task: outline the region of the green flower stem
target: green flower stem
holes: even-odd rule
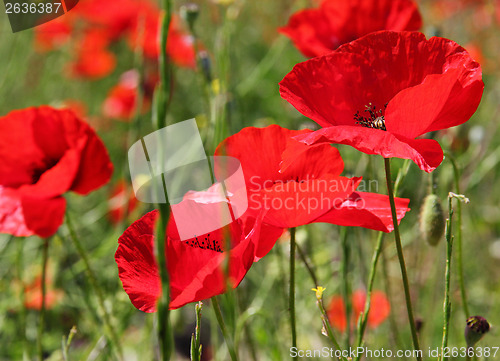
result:
[[[230,336],[228,332],[221,312],[220,307],[217,296],[211,297],[212,305],[213,309],[218,323],[227,346],[232,361],[237,361],[238,359],[236,350],[235,350],[233,341]]]
[[[196,321],[195,331],[192,335],[191,342],[191,348],[190,357],[191,361],[201,361],[201,355],[202,349],[200,337],[201,323],[201,312],[203,303],[200,301],[195,305]]]
[[[69,348],[71,344],[73,338],[77,331],[76,326],[73,326],[71,329],[67,338],[63,334],[62,338],[62,342],[61,346],[63,361],[69,361],[69,355],[68,357]]]
[[[166,51],[168,38],[169,29],[172,17],[172,0],[163,0],[163,6],[165,13],[161,23],[160,38],[159,66],[160,78],[159,90],[157,94],[155,103],[156,125],[158,129],[164,128],[166,125],[166,120],[171,94],[172,79],[171,72],[171,68]]]
[[[43,353],[43,349],[42,340],[44,328],[44,322],[46,306],[46,287],[47,273],[48,253],[50,238],[43,238],[42,268],[41,283],[42,301],[39,316],[37,335],[37,348],[39,361],[43,361],[44,358]]]
[[[316,288],[319,285],[317,277],[312,267],[307,259],[307,257],[298,244],[296,242],[296,249],[299,256],[303,262]]]
[[[21,302],[21,308],[19,314],[19,327],[23,343],[23,360],[29,359],[28,355],[30,354],[30,345],[28,342],[26,335],[26,307],[25,303],[26,299],[25,291],[24,272],[24,242],[18,238],[18,248],[16,260],[17,276],[21,284],[19,298]],[[8,242],[14,241],[14,236],[11,236]]]
[[[351,319],[352,308],[351,299],[351,290],[350,290],[348,277],[350,252],[349,251],[349,246],[347,242],[347,227],[340,227],[340,235],[342,251],[343,255],[341,264],[342,280],[342,294],[345,307],[346,324],[345,341],[345,345],[346,349],[350,349]]]
[[[104,302],[104,298],[102,290],[98,283],[94,272],[91,267],[87,254],[75,232],[69,212],[66,212],[66,224],[69,232],[70,238],[78,253],[84,263],[88,278],[89,278],[90,284],[97,298],[98,304],[98,310],[104,325],[105,335],[113,348],[115,356],[119,361],[123,359],[121,347],[119,340],[111,321],[111,317],[106,309]]]
[[[342,350],[334,335],[333,331],[330,324],[327,312],[323,304],[323,292],[325,289],[319,286],[315,289],[312,290],[317,292],[316,293],[317,302],[316,302],[321,313],[321,317],[323,325],[328,337],[334,346],[337,350],[342,351]],[[345,357],[341,353],[341,360],[347,361]]]
[[[358,324],[357,341],[357,347],[361,347],[363,342],[364,333],[366,329],[368,319],[368,315],[370,310],[371,304],[371,297],[378,261],[380,257],[383,247],[383,232],[379,232],[375,249],[372,259],[370,271],[369,278],[367,286],[367,291],[365,303],[365,307]],[[362,355],[358,355],[356,360],[360,360],[361,356]]]
[[[170,322],[170,312],[169,308],[170,298],[170,294],[169,277],[167,265],[165,244],[166,236],[166,230],[170,212],[170,208],[168,204],[159,204],[160,214],[160,218],[156,228],[155,247],[155,258],[157,260],[161,283],[161,293],[157,305],[158,331],[158,340],[160,347],[161,361],[169,361],[173,350],[173,335]],[[166,190],[164,181],[163,188]],[[164,196],[168,199],[167,195]]]
[[[448,218],[446,221],[445,240],[446,238],[446,258],[445,281],[445,291],[443,307],[443,330],[441,350],[444,350],[446,346],[447,348],[448,342],[449,324],[451,312],[450,291],[451,269],[452,245],[453,245],[452,226],[452,217],[453,213],[452,204],[452,196],[448,196],[448,205],[449,213]],[[441,354],[441,360],[449,359],[447,356],[445,359],[444,354]]]
[[[367,287],[367,291],[364,310],[359,321],[357,331],[357,347],[362,347],[364,334],[367,326],[368,316],[371,306],[371,299],[375,276],[379,258],[383,251],[384,237],[384,232],[379,232],[374,253],[372,259],[369,276]],[[409,169],[410,164],[409,160],[406,160],[402,168],[399,169],[394,188],[394,194],[397,194],[399,187],[407,173]],[[361,356],[359,354],[355,360],[360,360]]]
[[[464,279],[463,261],[462,242],[462,206],[460,201],[456,206],[456,222],[457,224],[455,232],[456,234],[456,238],[454,242],[456,242],[456,246],[458,274],[458,280],[460,287],[461,296],[463,309],[465,316],[465,320],[471,315],[468,306],[466,289]],[[451,162],[453,169],[455,187],[455,191],[457,194],[461,194],[460,187],[460,175],[459,168],[455,159],[451,154],[445,153],[445,158]]]
[[[169,361],[173,351],[173,335],[170,322],[170,312],[169,308],[170,300],[170,294],[169,277],[165,250],[166,230],[170,213],[170,208],[169,203],[158,204],[160,218],[156,225],[155,234],[155,257],[157,261],[161,285],[161,293],[157,305],[157,319],[158,321],[157,332],[160,351],[160,359],[163,361]],[[160,80],[159,89],[156,93],[155,110],[157,129],[161,129],[167,126],[167,114],[170,101],[172,85],[172,71],[167,54],[167,44],[170,26],[172,18],[172,0],[163,0],[162,3],[165,14],[162,19],[160,33],[160,41],[159,64]],[[161,178],[165,199],[168,203],[168,197],[164,176],[162,173]]]
[[[386,294],[388,301],[390,305],[394,304],[392,296],[391,283],[389,279],[388,263],[387,254],[386,256],[387,250],[385,247],[382,250],[382,274],[384,281],[384,290]],[[389,325],[391,332],[393,341],[395,346],[399,349],[403,349],[404,345],[401,341],[400,337],[400,333],[398,327],[395,314],[394,312],[389,312]]]
[[[290,273],[289,286],[289,314],[291,325],[292,343],[292,347],[296,347],[297,345],[296,325],[295,304],[295,258],[296,240],[295,242],[296,229],[291,227],[290,232],[290,252],[289,269]],[[297,359],[296,355],[293,359]]]
[[[420,350],[419,342],[415,324],[408,279],[404,257],[401,242],[398,223],[392,182],[390,165],[390,161],[388,158],[384,158],[386,180],[389,197],[394,228],[394,233],[397,252],[401,270],[403,283],[404,287],[405,297],[412,338],[415,351],[416,350]],[[418,361],[422,361],[422,357],[418,351],[416,357]]]

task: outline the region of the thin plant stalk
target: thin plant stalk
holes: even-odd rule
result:
[[[39,317],[37,335],[37,348],[39,361],[43,361],[44,357],[43,352],[42,338],[43,336],[46,306],[46,289],[47,273],[48,253],[50,238],[43,238],[42,263],[41,287],[42,299]]]
[[[202,350],[200,334],[201,328],[201,312],[203,303],[200,300],[195,306],[196,322],[195,331],[192,335],[191,340],[191,348],[190,355],[191,361],[201,361],[201,356]]]
[[[294,227],[290,229],[290,251],[289,270],[290,274],[289,285],[289,314],[291,326],[292,343],[292,347],[296,347],[297,345],[296,323],[295,306],[295,256],[296,242],[295,240],[296,230]],[[293,359],[297,359],[296,355]]]
[[[296,242],[296,249],[298,254],[305,266],[313,282],[315,287],[318,287],[319,283],[316,275],[312,267],[307,259],[307,257],[299,245]]]
[[[364,333],[366,329],[368,319],[368,315],[370,310],[371,304],[371,297],[378,261],[380,257],[383,247],[383,232],[379,232],[377,239],[374,253],[372,257],[369,278],[368,280],[366,297],[364,310],[360,317],[357,330],[357,347],[361,347],[363,342]],[[358,355],[356,360],[360,360],[361,356],[362,355]]]
[[[446,357],[445,359],[443,351],[447,347],[448,343],[449,326],[451,311],[450,292],[451,270],[452,244],[453,246],[452,225],[452,217],[453,213],[452,204],[452,196],[448,196],[448,204],[449,214],[446,223],[445,237],[446,241],[446,258],[445,281],[445,292],[443,306],[443,331],[441,349],[442,353],[441,356],[441,360],[449,359]]]
[[[389,279],[388,262],[386,248],[385,246],[382,250],[382,274],[384,281],[384,290],[386,294],[389,304],[393,304],[392,291],[391,287],[391,283]],[[389,322],[389,326],[391,331],[392,337],[394,344],[398,349],[402,349],[404,346],[400,339],[400,335],[397,322],[395,316],[395,312],[389,312],[388,318]]]
[[[342,351],[340,346],[335,337],[329,321],[328,315],[323,303],[323,293],[325,289],[319,285],[318,287],[312,290],[316,292],[317,304],[319,309],[321,313],[321,317],[324,329],[326,331],[326,335],[330,340],[338,351]],[[345,357],[341,354],[340,360],[347,361]]]
[[[157,261],[161,285],[161,293],[157,305],[157,317],[158,321],[157,330],[158,340],[160,348],[160,359],[163,361],[169,361],[173,351],[173,335],[170,322],[170,312],[169,308],[170,300],[170,292],[169,277],[165,252],[166,230],[170,213],[170,207],[168,203],[168,197],[164,175],[162,173],[161,178],[166,203],[161,203],[158,205],[160,216],[159,222],[157,222],[155,233],[155,257]],[[172,18],[172,0],[163,0],[162,2],[164,13],[161,24],[160,35],[159,69],[160,75],[160,79],[159,90],[156,95],[155,110],[157,129],[163,129],[167,124],[167,116],[170,99],[172,92],[172,78],[171,69],[166,52],[170,25]]]
[[[342,251],[342,255],[343,255],[341,264],[342,280],[342,294],[345,307],[345,312],[346,320],[350,320],[352,311],[351,295],[351,291],[349,285],[349,281],[348,277],[350,252],[349,251],[349,246],[347,242],[347,227],[341,227],[340,231],[340,235]],[[345,344],[346,350],[350,348],[351,323],[347,321],[346,325],[345,340]]]
[[[20,281],[21,285],[20,291],[21,309],[19,315],[20,331],[22,332],[23,348],[23,360],[29,359],[28,355],[30,352],[30,345],[28,342],[26,335],[26,297],[25,293],[24,272],[24,261],[23,263],[24,255],[24,242],[18,242],[18,248],[16,260],[17,276]],[[12,235],[9,241],[10,243],[14,238]]]
[[[169,31],[172,17],[172,0],[163,0],[162,2],[165,13],[162,19],[160,31],[160,40],[159,65],[160,79],[159,90],[156,95],[155,109],[156,123],[158,129],[164,128],[166,125],[166,117],[168,112],[169,102],[171,94],[171,67],[169,63],[166,51]]]
[[[392,182],[390,164],[390,159],[384,157],[386,180],[390,203],[394,229],[395,242],[401,271],[404,289],[406,305],[412,337],[413,344],[415,351],[421,351],[420,347],[414,318],[408,278],[406,268],[402,247],[398,223]],[[421,352],[416,352],[416,360],[421,361],[422,359]]]
[[[220,307],[217,296],[211,297],[212,306],[218,323],[224,339],[228,348],[229,353],[232,361],[237,361],[238,359],[237,353],[235,349],[233,341],[228,332],[221,312]]]
[[[98,310],[103,322],[105,334],[110,343],[113,348],[115,356],[119,361],[123,359],[121,347],[119,340],[111,321],[111,317],[108,312],[105,306],[103,292],[97,281],[95,274],[91,267],[89,259],[74,229],[69,212],[66,212],[66,223],[69,233],[70,238],[84,264],[88,278],[89,278],[90,284],[97,298]]]
[[[173,348],[173,335],[170,320],[170,312],[169,308],[170,300],[170,294],[169,277],[165,252],[166,229],[167,227],[169,217],[170,209],[168,204],[160,204],[160,218],[156,228],[155,247],[155,257],[157,261],[161,283],[161,291],[157,306],[157,313],[158,323],[157,328],[158,336],[158,340],[160,347],[160,359],[163,361],[169,361],[172,354]]]
[[[357,347],[362,347],[364,334],[367,326],[368,316],[371,306],[371,297],[379,258],[383,251],[384,239],[384,232],[379,232],[377,237],[375,249],[372,258],[369,276],[367,286],[365,305],[363,313],[362,313],[358,322],[357,335]],[[410,161],[406,160],[404,165],[399,169],[394,188],[394,194],[397,194],[400,186],[409,169]],[[361,356],[359,354],[355,360],[360,360]]]
[[[77,331],[76,326],[73,326],[71,329],[67,338],[63,334],[62,338],[62,342],[61,345],[63,361],[69,361],[69,348],[71,344],[73,338]]]
[[[467,296],[464,278],[463,262],[462,239],[462,207],[461,202],[458,202],[456,206],[456,224],[457,222],[455,233],[456,233],[454,242],[456,243],[456,259],[458,271],[458,281],[459,283],[463,309],[466,319],[471,315],[469,309],[467,300]],[[460,175],[459,168],[455,159],[451,154],[445,153],[445,157],[451,162],[453,169],[455,187],[455,191],[457,194],[461,194],[460,187]]]

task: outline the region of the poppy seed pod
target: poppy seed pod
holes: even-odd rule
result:
[[[486,319],[480,316],[472,316],[467,319],[466,323],[465,332],[465,337],[468,347],[472,347],[490,330],[490,326]]]
[[[199,13],[199,7],[197,4],[191,3],[185,5],[181,7],[180,12],[181,10],[181,15],[184,20],[189,26],[191,30],[193,30],[195,21],[198,17]]]
[[[421,208],[420,217],[420,230],[424,239],[432,246],[436,246],[442,237],[445,227],[445,222],[442,207],[438,196],[434,194],[429,194],[425,198]]]

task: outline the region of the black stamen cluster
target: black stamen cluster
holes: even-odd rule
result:
[[[377,110],[376,106],[369,103],[365,108],[364,112],[368,113],[370,117],[361,116],[358,111],[354,114],[354,118],[357,124],[361,124],[359,125],[370,128],[382,130],[386,131],[385,123],[385,119],[383,113],[387,106],[387,102],[384,106],[384,110],[380,109]]]

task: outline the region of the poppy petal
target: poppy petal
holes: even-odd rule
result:
[[[481,100],[484,87],[481,77],[481,70],[477,63],[476,72],[466,72],[461,68],[454,68],[441,75],[434,74],[427,76],[422,84],[405,89],[396,95],[389,103],[385,115],[385,123],[388,131],[410,138],[414,138],[426,133],[459,125],[467,121],[475,112]]]
[[[430,172],[436,168],[443,161],[443,152],[438,142],[430,139],[410,139],[395,135],[390,132],[357,126],[335,126],[333,127],[323,128],[312,133],[295,136],[294,139],[309,145],[325,143],[336,143],[349,145],[367,154],[378,154],[386,158],[390,158],[394,157],[413,160],[423,171]]]
[[[283,151],[286,147],[289,140],[292,136],[310,132],[310,130],[295,131],[283,128],[278,125],[273,125],[263,128],[247,127],[236,134],[225,139],[217,148],[215,152],[215,156],[230,156],[239,160],[244,173],[247,189],[249,191],[258,191],[268,185],[269,181],[276,178],[279,171]],[[217,177],[218,180],[224,177]]]
[[[335,125],[355,125],[354,115],[358,111],[363,111],[370,102],[382,106],[387,100],[382,95],[384,90],[379,87],[380,83],[369,62],[360,55],[353,53],[342,53],[334,52],[322,57],[314,58],[302,63],[297,64],[290,73],[286,75],[279,85],[281,97],[294,106],[297,110],[323,127]],[[353,86],[357,83],[361,86]]]
[[[372,304],[368,319],[368,323],[370,327],[374,328],[381,324],[388,317],[391,308],[388,300],[384,293],[380,291],[373,291],[372,294],[371,304]]]
[[[307,9],[298,12],[291,16],[287,25],[279,29],[279,32],[289,37],[297,48],[301,51],[304,56],[309,57],[324,55],[330,52],[337,46],[332,40],[330,27],[330,23],[322,11],[318,9]]]
[[[335,328],[343,333],[347,326],[346,314],[344,302],[342,296],[333,296],[329,304],[327,312],[329,321]]]
[[[28,228],[41,237],[48,237],[53,235],[58,230],[59,226],[63,223],[64,215],[66,208],[66,201],[64,197],[59,197],[48,199],[41,199],[23,196],[21,199],[21,203],[23,210],[23,215]]]
[[[118,241],[119,246],[115,254],[115,260],[118,266],[119,277],[123,285],[124,290],[128,295],[133,305],[138,309],[145,312],[154,312],[156,309],[156,302],[160,293],[160,283],[157,265],[154,256],[154,226],[155,222],[158,217],[158,211],[155,210],[148,213],[127,228]]]
[[[388,196],[375,193],[355,192],[350,195],[340,206],[332,208],[331,210],[318,218],[313,222],[319,222],[330,223],[342,226],[357,226],[388,233],[394,230],[390,205]],[[409,199],[395,198],[398,223],[402,220],[409,208],[408,209]]]
[[[21,200],[17,193],[11,189],[0,186],[0,233],[7,233],[18,237],[25,236],[30,236],[34,234],[33,231],[28,228],[25,221],[22,207]]]
[[[310,223],[331,209],[337,207],[354,191],[362,178],[353,178],[339,177],[326,175],[319,179],[312,179],[299,182],[291,181],[284,183],[277,183],[272,186],[261,191],[260,205],[268,210],[265,217],[265,222],[276,227],[287,228],[295,227]]]

